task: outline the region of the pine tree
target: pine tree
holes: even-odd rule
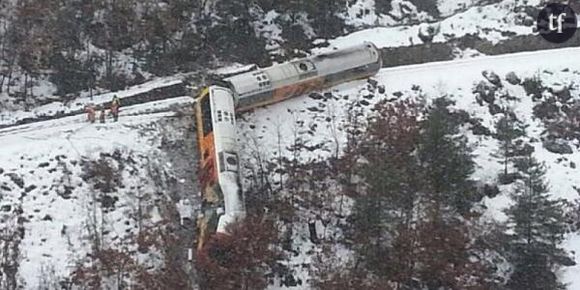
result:
[[[567,255],[560,245],[563,240],[566,226],[564,217],[563,206],[564,201],[560,199],[550,199],[548,186],[544,180],[545,167],[529,154],[517,161],[517,168],[526,176],[513,196],[515,203],[506,210],[510,227],[513,231],[509,244],[511,250],[510,259],[514,269],[513,273],[507,285],[512,289],[527,289],[531,290],[550,289],[563,289],[563,285],[558,281],[554,271],[567,260]]]
[[[432,107],[427,113],[426,119],[422,125],[422,131],[419,142],[418,151],[420,160],[433,193],[440,196],[438,199],[443,207],[451,207],[456,209],[461,213],[467,212],[471,206],[472,198],[469,177],[474,172],[474,163],[465,137],[459,134],[459,126],[448,106],[453,103],[444,96],[435,100]]]
[[[517,118],[512,112],[508,112],[500,118],[496,124],[496,138],[499,140],[500,144],[498,151],[496,153],[497,156],[503,159],[502,163],[504,166],[504,170],[503,175],[506,176],[509,174],[508,169],[511,158],[517,155],[518,147],[515,143],[515,139],[525,135],[525,127]]]
[[[419,127],[417,119],[418,111],[415,104],[404,102],[393,104],[382,102],[374,108],[377,113],[374,117],[370,118],[364,135],[357,151],[361,159],[368,161],[361,164],[357,170],[365,180],[365,189],[356,196],[353,216],[355,233],[354,239],[362,246],[358,248],[357,253],[369,271],[380,276],[389,276],[398,271],[397,263],[404,264],[402,260],[395,262],[390,257],[402,257],[398,255],[393,255],[390,240],[399,235],[399,231],[404,232],[408,230],[414,217],[414,209],[417,193],[420,186],[420,176],[417,164],[417,160],[414,154],[419,133]],[[400,247],[405,247],[409,241],[401,241]]]

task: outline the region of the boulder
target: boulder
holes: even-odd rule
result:
[[[519,85],[521,82],[521,80],[513,71],[506,74],[505,78],[507,82],[513,85]]]
[[[502,85],[500,77],[495,73],[492,71],[490,71],[486,70],[482,72],[482,75],[492,84],[498,87],[501,87]]]
[[[492,198],[496,196],[500,193],[500,191],[497,185],[493,184],[485,184],[483,188],[483,193],[490,198]]]
[[[543,142],[543,146],[549,151],[553,153],[560,154],[572,154],[573,152],[571,146],[567,144],[567,142],[561,139],[548,139]]]

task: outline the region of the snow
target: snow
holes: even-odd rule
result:
[[[37,289],[43,274],[48,270],[53,271],[56,278],[67,277],[75,264],[83,260],[91,248],[87,240],[88,219],[95,205],[91,194],[94,190],[90,185],[82,180],[82,160],[97,160],[101,153],[110,153],[116,150],[128,154],[134,152],[139,167],[146,167],[139,156],[147,157],[158,154],[156,131],[137,129],[175,114],[169,108],[176,105],[191,105],[191,98],[175,98],[121,109],[120,122],[114,123],[109,120],[104,124],[90,124],[85,121],[85,116],[75,116],[0,130],[0,142],[2,146],[0,153],[0,167],[7,173],[14,173],[22,177],[26,188],[31,185],[37,186],[22,195],[19,188],[12,183],[6,174],[0,176],[0,184],[8,185],[12,190],[8,191],[3,190],[1,205],[11,205],[14,211],[1,213],[0,217],[4,220],[17,213],[15,207],[21,207],[25,234],[20,246],[23,258],[20,264],[19,275],[26,281],[25,289]],[[126,230],[133,230],[133,223],[124,223],[131,215],[134,204],[132,188],[149,186],[143,173],[133,176],[125,172],[123,178],[125,189],[118,192],[117,210],[106,214],[101,213],[107,223],[109,244],[120,243],[126,236]],[[62,198],[66,186],[72,186],[70,198]],[[151,223],[160,219],[152,213]]]
[[[435,36],[432,42],[446,42],[452,39],[456,39],[469,34],[474,34],[493,43],[508,39],[512,37],[505,33],[510,33],[516,35],[527,35],[533,33],[532,26],[525,26],[517,23],[518,14],[513,12],[515,5],[515,1],[503,1],[499,3],[485,6],[473,7],[438,22],[428,24],[439,28],[439,32]],[[412,25],[395,27],[378,27],[362,30],[330,41],[330,47],[340,48],[365,41],[370,41],[379,47],[394,47],[407,46],[424,43],[418,36],[419,28],[426,23]],[[447,0],[446,3],[457,2],[453,0]]]
[[[368,115],[373,104],[380,100],[393,98],[395,92],[402,92],[404,97],[414,99],[423,96],[429,100],[435,97],[446,95],[456,102],[454,108],[465,110],[472,116],[481,119],[481,124],[493,130],[493,125],[498,117],[490,114],[487,107],[478,105],[472,91],[475,83],[486,80],[481,73],[486,70],[492,71],[500,76],[506,91],[518,99],[506,105],[512,107],[519,118],[529,125],[527,132],[530,140],[539,140],[545,128],[541,122],[533,117],[532,110],[534,103],[521,86],[508,84],[505,80],[505,75],[513,71],[522,79],[538,75],[547,86],[559,86],[572,84],[580,77],[580,73],[573,70],[580,66],[580,48],[565,48],[559,49],[517,53],[497,56],[480,56],[472,58],[397,67],[383,69],[372,78],[386,87],[386,92],[381,94],[371,88],[365,80],[355,81],[337,86],[327,90],[338,97],[325,101],[314,100],[307,96],[300,97],[259,109],[242,116],[243,121],[238,121],[240,142],[244,152],[260,151],[264,159],[277,158],[278,141],[282,148],[289,148],[298,137],[310,145],[322,144],[321,150],[301,151],[298,157],[300,162],[329,157],[334,154],[336,146],[340,147],[345,144],[345,133],[339,129],[345,124],[345,110],[350,102],[363,100],[363,96],[374,94],[374,98],[369,100],[370,105],[364,106],[364,110]],[[547,171],[546,180],[550,185],[551,194],[555,198],[562,198],[571,201],[579,197],[573,186],[580,187],[577,171],[568,166],[570,160],[580,165],[580,152],[574,148],[574,154],[564,156],[552,153],[543,148],[541,142],[537,141],[532,143],[535,148],[535,158],[546,163]],[[493,156],[498,141],[491,137],[464,132],[472,148],[477,166],[473,179],[484,182],[495,183],[497,174],[503,169],[499,159]],[[504,211],[512,202],[508,194],[514,190],[511,186],[500,186],[501,194],[493,198],[485,197],[482,203],[487,209],[484,214],[487,218],[502,221],[507,220]],[[577,278],[572,278],[571,269],[565,279],[571,283],[568,289],[580,289]],[[565,245],[568,250],[577,249],[577,245],[573,246],[569,243],[578,242],[576,238]],[[296,263],[305,263],[302,256],[298,256]],[[291,152],[283,151],[282,155],[291,158]],[[557,160],[563,156],[568,160],[564,163]],[[304,242],[304,247],[309,248],[308,242]],[[245,162],[253,162],[247,156]]]
[[[72,266],[90,250],[86,235],[86,219],[91,210],[89,206],[91,188],[80,177],[82,167],[72,164],[71,160],[95,159],[103,152],[118,150],[144,156],[157,156],[159,144],[158,131],[148,126],[174,114],[170,108],[190,106],[192,101],[188,96],[122,108],[119,123],[87,124],[83,115],[0,129],[0,167],[7,173],[15,173],[23,177],[26,187],[33,184],[38,187],[23,195],[6,174],[0,174],[0,185],[8,184],[14,190],[2,193],[1,205],[22,206],[26,233],[21,246],[24,256],[19,273],[27,282],[26,289],[37,289],[42,266],[50,265],[58,276],[67,276]],[[242,116],[238,124],[241,155],[257,150],[267,159],[276,157],[279,141],[282,148],[291,147],[295,136],[303,139],[311,145],[322,144],[322,149],[299,153],[301,162],[332,156],[345,143],[345,109],[350,102],[363,100],[363,96],[375,96],[364,109],[367,115],[372,104],[383,99],[395,99],[394,93],[401,91],[406,98],[430,98],[445,95],[456,101],[455,108],[467,111],[470,115],[481,119],[482,124],[491,129],[497,117],[490,114],[486,108],[477,104],[472,92],[473,84],[483,80],[482,71],[491,70],[502,78],[506,90],[519,99],[510,105],[518,116],[529,125],[528,136],[539,140],[544,128],[542,123],[532,117],[533,100],[526,96],[522,87],[506,84],[504,76],[513,70],[521,78],[539,75],[548,86],[560,86],[577,82],[580,75],[575,69],[580,66],[580,48],[567,48],[494,56],[484,56],[473,50],[457,51],[458,60],[383,69],[373,78],[386,87],[384,95],[374,91],[364,79],[337,86],[327,90],[340,97],[323,102],[304,96],[256,110]],[[517,35],[532,34],[531,28],[517,25],[508,13],[517,1],[507,1],[482,7],[473,7],[475,0],[438,0],[439,10],[448,18],[432,24],[441,29],[433,41],[440,42],[474,33],[493,42],[508,38],[500,33],[509,30]],[[535,142],[536,157],[547,164],[547,176],[553,196],[570,200],[578,198],[573,186],[580,187],[577,171],[567,165],[571,161],[580,164],[580,152],[575,148],[574,154],[566,155],[567,162],[558,161],[563,156],[546,151],[539,142]],[[364,41],[372,41],[380,47],[403,46],[420,43],[418,32],[421,24],[404,27],[381,27],[364,30],[330,41],[330,47],[314,51],[347,46]],[[493,154],[498,142],[490,137],[478,136],[466,131],[477,165],[473,178],[483,182],[494,182],[502,166]],[[98,103],[110,101],[113,92],[92,97],[79,97],[69,104],[55,103],[36,108],[32,112],[0,113],[0,124],[9,124],[27,117],[77,110],[90,102]],[[308,230],[304,224],[295,237],[298,254],[287,261],[304,283],[291,289],[310,289],[308,284],[309,274],[307,265],[312,263],[312,252],[317,250],[307,237]],[[504,209],[512,203],[508,195],[512,188],[502,185],[501,194],[493,198],[484,197],[485,217],[505,222]],[[122,236],[129,227],[123,223],[130,214],[131,200],[120,195],[119,210],[107,215],[113,236]],[[114,94],[124,97],[180,82],[179,75],[161,79]],[[258,32],[270,35],[270,47],[275,49],[281,29],[272,21],[278,16],[274,10],[264,15],[265,24]],[[570,284],[568,289],[580,289],[579,265],[562,271],[563,281]],[[361,25],[379,22],[393,26],[392,20],[371,12],[353,23]],[[576,233],[567,237],[565,248],[575,252],[576,261],[580,261],[580,235]],[[184,202],[177,206],[182,219],[193,216],[190,203]],[[350,13],[373,6],[373,0],[362,0],[348,9]],[[70,199],[59,197],[65,183],[76,186]],[[138,177],[126,178],[126,188],[148,184]],[[229,74],[246,68],[236,65],[213,72]],[[0,218],[7,221],[14,212],[2,212]],[[346,249],[339,249],[340,256],[349,257]],[[49,162],[49,167],[39,167],[40,162]],[[159,166],[172,167],[161,159]],[[66,159],[61,162],[56,157],[65,155]],[[322,230],[321,222],[317,221],[316,228]],[[53,221],[42,220],[48,214]],[[273,284],[269,289],[282,289]],[[283,154],[290,157],[290,153],[283,149]],[[42,91],[52,91],[49,85]],[[146,166],[141,160],[136,166]]]
[[[564,269],[561,278],[562,278],[562,282],[568,285],[568,289],[573,290],[580,289],[580,233],[576,233],[569,235],[564,243],[564,247],[573,253],[573,259],[578,263],[574,266],[568,267]]]
[[[81,110],[89,103],[99,104],[111,101],[114,95],[117,95],[120,99],[145,92],[149,91],[155,88],[173,85],[182,82],[181,77],[178,75],[169,77],[159,78],[149,82],[117,92],[111,92],[99,95],[91,96],[84,96],[76,98],[67,104],[60,102],[54,102],[35,108],[29,112],[15,111],[17,112],[8,111],[0,112],[0,125],[9,125],[24,119],[46,115],[54,115],[58,112],[68,113],[72,111]]]
[[[456,11],[465,9],[472,6],[477,3],[477,0],[438,0],[438,9],[441,14],[441,16],[445,17],[454,14]]]

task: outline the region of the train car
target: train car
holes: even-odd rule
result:
[[[195,108],[196,124],[200,163],[199,178],[202,197],[202,214],[197,218],[198,238],[198,250],[202,249],[208,238],[214,233],[227,234],[227,226],[245,216],[245,211],[239,174],[239,159],[236,141],[236,124],[233,92],[228,88],[217,86],[211,86],[202,90],[196,99]]]
[[[375,74],[379,71],[382,65],[382,59],[380,51],[375,45],[369,42],[347,48],[333,51],[268,67],[255,70],[229,77],[224,80],[233,91],[236,99],[236,111],[241,112],[254,108],[278,102],[316,90],[326,88],[341,83],[353,80],[365,78]]]
[[[264,68],[242,73],[216,81],[216,84],[203,89],[196,99],[195,110],[200,161],[199,179],[202,197],[202,212],[197,220],[198,238],[198,251],[200,260],[212,261],[214,247],[231,245],[232,241],[228,234],[228,225],[244,218],[246,214],[239,174],[240,167],[236,141],[236,126],[235,113],[270,104],[344,82],[368,77],[378,72],[382,64],[380,52],[372,43],[365,43],[356,46]]]

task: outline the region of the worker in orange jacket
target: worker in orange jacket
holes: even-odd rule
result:
[[[118,120],[118,115],[119,113],[120,101],[116,94],[112,99],[110,110],[115,122]]]
[[[101,105],[100,108],[100,112],[99,119],[100,123],[105,123],[106,114],[105,111],[105,105]]]
[[[87,114],[87,119],[90,123],[94,123],[95,121],[96,114],[94,105],[92,104],[90,104],[85,107],[85,111]]]

